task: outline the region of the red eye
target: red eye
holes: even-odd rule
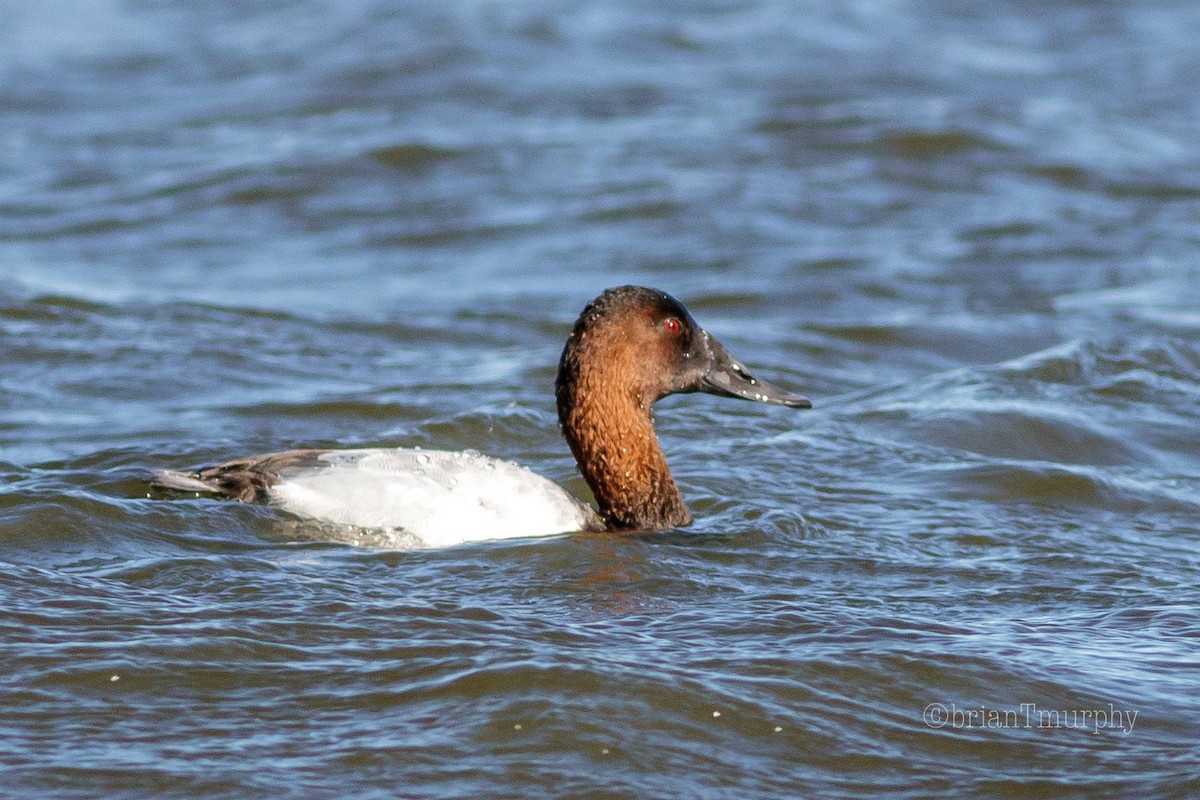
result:
[[[674,335],[680,333],[682,326],[678,319],[673,317],[665,320],[662,327],[669,333]]]

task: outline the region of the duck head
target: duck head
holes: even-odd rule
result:
[[[667,466],[652,425],[650,406],[669,394],[698,392],[796,408],[812,408],[810,400],[757,378],[714,337],[703,329],[680,302],[664,292],[639,286],[624,286],[607,290],[584,308],[563,350],[556,383],[556,398],[564,435],[610,527],[647,529],[685,525],[691,519]]]

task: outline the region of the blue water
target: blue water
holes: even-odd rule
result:
[[[1196,148],[1199,7],[1188,3],[665,3],[159,3],[61,0],[40,5],[0,3],[0,540],[0,795],[8,797],[661,797],[1188,797],[1200,794],[1200,439],[1200,160]],[[556,361],[576,313],[603,288],[626,282],[668,290],[755,372],[815,400],[807,413],[694,395],[663,400],[656,417],[666,453],[697,522],[685,530],[627,536],[581,535],[412,551],[322,540],[319,528],[263,507],[149,496],[148,473],[299,446],[472,448],[518,461],[587,496],[557,429],[552,393]]]

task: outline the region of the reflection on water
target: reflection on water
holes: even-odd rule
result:
[[[361,0],[338,4],[7,4],[0,36],[0,598],[5,788],[19,796],[298,797],[520,795],[715,797],[1195,796],[1197,588],[1200,583],[1200,309],[1195,262],[1197,9],[1192,4],[987,6],[926,2],[793,7],[789,4],[388,4]],[[702,397],[664,400],[656,416],[666,452],[697,522],[688,530],[629,536],[577,535],[416,551],[396,532],[331,530],[253,506],[148,496],[148,468],[179,468],[296,446],[473,448],[519,462],[586,495],[556,426],[553,371],[574,314],[602,288],[631,281],[667,289],[749,365],[814,398],[807,416]],[[1089,725],[1024,726],[1022,708],[1060,712]]]

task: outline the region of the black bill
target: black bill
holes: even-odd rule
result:
[[[705,334],[710,353],[710,368],[701,380],[699,390],[711,394],[804,409],[812,408],[812,402],[806,397],[788,392],[756,377],[740,362],[731,356],[725,348],[711,335]]]

